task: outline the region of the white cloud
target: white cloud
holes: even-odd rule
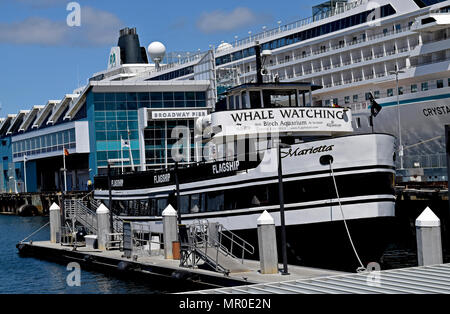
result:
[[[14,44],[29,44],[52,45],[58,45],[64,41],[67,30],[64,22],[57,22],[37,17],[32,17],[23,21],[9,24],[7,23],[0,23],[0,42]]]
[[[115,44],[120,29],[123,25],[122,21],[114,14],[89,7],[81,7],[81,27],[69,27],[66,23],[66,16],[63,16],[64,20],[58,21],[37,17],[31,17],[19,22],[7,23],[0,23],[0,43],[17,44],[34,44],[46,46],[99,46]],[[71,12],[67,11],[67,14]]]
[[[268,17],[254,12],[247,8],[243,7],[239,7],[230,12],[219,10],[211,12],[207,12],[203,13],[197,21],[197,26],[199,30],[205,33],[213,33],[218,32],[235,30],[245,26],[250,25],[257,23],[261,23]]]

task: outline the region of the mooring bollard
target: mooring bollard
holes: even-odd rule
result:
[[[96,211],[97,217],[97,237],[98,249],[101,250],[107,250],[108,236],[111,232],[110,219],[109,217],[110,213],[109,209],[103,204],[101,205],[100,205]]]
[[[265,212],[257,219],[258,232],[258,241],[260,260],[260,268],[262,274],[274,274],[278,273],[278,260],[277,247],[276,236],[275,223],[273,218],[267,211],[263,211]]]
[[[419,266],[423,266],[434,265],[443,263],[441,229],[440,220],[428,206],[421,215],[417,218],[416,223],[417,253]]]
[[[177,213],[173,207],[169,204],[166,208],[162,213],[163,221],[164,250],[165,259],[173,259],[173,254],[172,243],[178,240],[178,231],[177,233],[178,226],[177,217]]]
[[[61,210],[59,206],[55,203],[53,203],[50,208],[49,210],[50,226],[50,239],[51,243],[60,243],[61,231]]]

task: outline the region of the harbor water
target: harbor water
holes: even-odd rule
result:
[[[170,292],[170,287],[164,287],[159,284],[153,284],[148,280],[138,281],[85,270],[81,270],[81,286],[69,287],[66,280],[70,272],[66,269],[68,265],[63,265],[33,258],[24,258],[19,256],[16,244],[30,234],[48,222],[48,217],[21,217],[0,215],[0,294],[113,294],[117,293],[124,294],[142,294],[165,293]],[[49,226],[31,239],[34,241],[49,240]]]

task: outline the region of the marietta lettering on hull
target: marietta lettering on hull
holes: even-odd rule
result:
[[[329,145],[331,146],[325,146],[315,147],[304,149],[298,148],[294,150],[292,148],[287,151],[281,151],[282,158],[293,157],[306,155],[310,154],[314,154],[328,152],[332,151],[334,147],[334,145]]]
[[[258,109],[227,111],[212,113],[211,118],[211,124],[213,128],[217,126],[223,129],[219,136],[226,136],[236,134],[269,133],[276,132],[302,132],[312,134],[316,134],[322,132],[328,132],[332,135],[337,134],[347,134],[353,132],[351,111],[343,108],[323,108],[303,107],[301,108],[286,108]]]

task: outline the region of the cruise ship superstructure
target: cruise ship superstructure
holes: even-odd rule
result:
[[[313,8],[313,17],[269,30],[264,27],[262,32],[242,40],[221,44],[216,51],[216,62],[219,87],[254,82],[256,78],[254,52],[255,41],[259,42],[266,52],[264,76],[265,81],[298,82],[310,82],[324,87],[313,92],[312,103],[307,98],[305,106],[333,106],[350,107],[353,113],[355,130],[362,133],[383,132],[395,135],[399,140],[397,144],[397,166],[399,179],[404,182],[415,181],[447,182],[444,124],[450,124],[450,37],[450,1],[404,0],[359,1],[329,1]],[[383,108],[380,114],[374,119],[373,128],[370,123],[370,109],[369,92]]]

